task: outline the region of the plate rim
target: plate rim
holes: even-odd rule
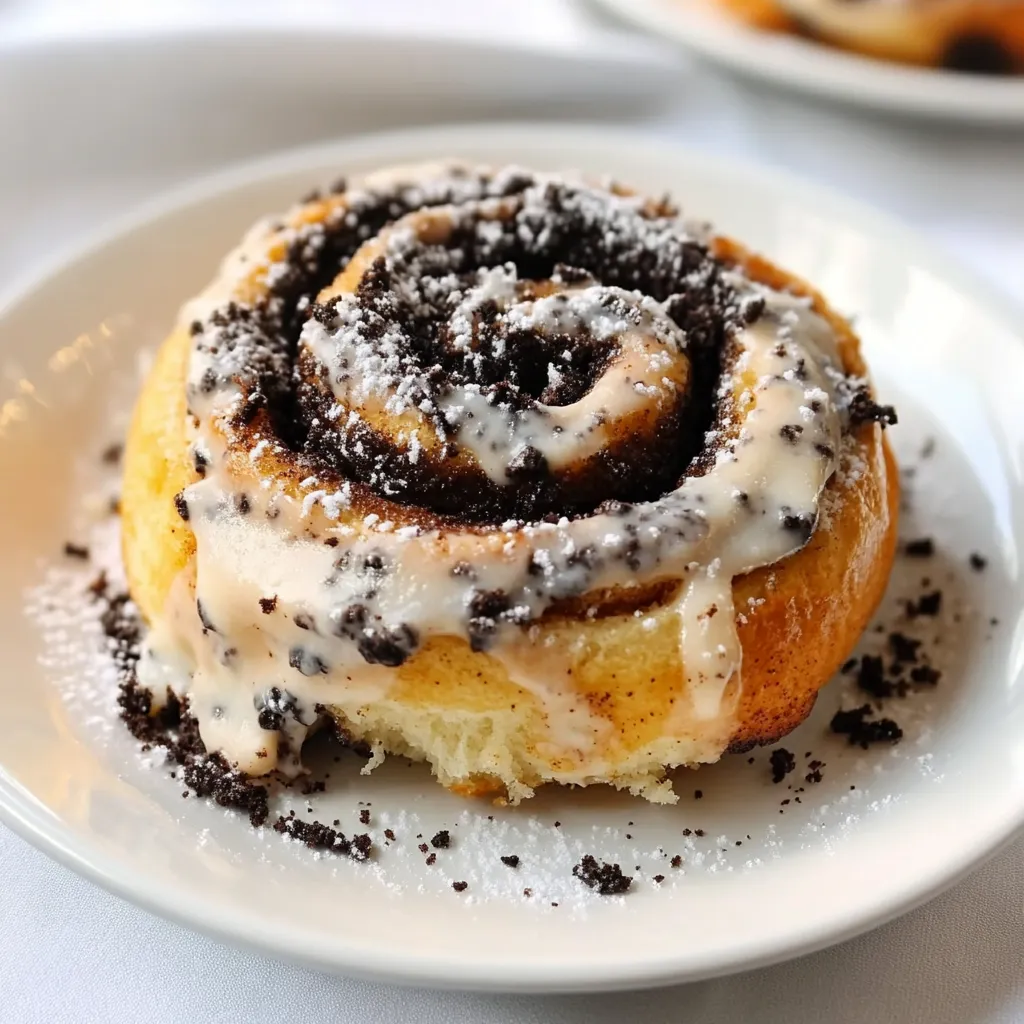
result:
[[[302,942],[300,932],[277,927],[260,933],[244,916],[208,909],[177,894],[154,891],[141,872],[127,872],[40,805],[5,770],[0,757],[0,821],[39,850],[108,891],[162,917],[234,945],[329,972],[385,982],[480,991],[582,992],[647,987],[712,978],[777,963],[842,942],[904,914],[944,891],[1012,841],[1024,827],[1024,802],[1002,806],[998,823],[978,837],[973,835],[948,858],[945,869],[840,921],[810,932],[793,929],[785,942],[696,964],[692,953],[665,957],[596,974],[585,965],[553,970],[537,962],[497,966],[492,960],[475,965],[426,954],[405,957],[402,963],[383,962],[375,949],[363,954],[355,943],[344,962]],[[855,221],[871,235],[890,237],[930,271],[987,308],[992,319],[1017,338],[1023,337],[1014,323],[1022,313],[1013,300],[913,230],[866,204],[782,170],[746,164],[636,131],[598,127],[584,123],[479,122],[372,133],[292,149],[255,160],[247,160],[166,191],[64,249],[12,282],[0,295],[0,320],[47,285],[50,278],[89,258],[120,239],[190,205],[210,201],[244,185],[336,161],[389,160],[397,150],[417,150],[424,157],[447,146],[492,145],[540,135],[552,147],[564,150],[569,163],[573,149],[596,145],[641,147],[650,160],[693,164],[726,175],[732,182],[755,181],[774,190],[795,190],[832,220]]]
[[[768,33],[708,11],[707,16],[686,9],[684,0],[673,0],[677,7],[670,6],[668,0],[588,0],[609,15],[682,46],[697,57],[712,61],[748,78],[760,79],[816,98],[825,98],[854,107],[937,120],[949,120],[983,125],[1024,126],[1024,76],[1009,78],[974,76],[935,69],[923,69],[875,59],[794,37]]]

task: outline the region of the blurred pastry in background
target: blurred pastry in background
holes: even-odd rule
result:
[[[790,32],[871,57],[897,62],[986,75],[1007,75],[1024,73],[1024,2],[1020,0],[714,0],[744,20],[761,28]]]

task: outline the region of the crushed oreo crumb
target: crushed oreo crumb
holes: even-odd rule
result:
[[[837,711],[830,722],[830,728],[833,733],[847,736],[850,745],[858,745],[867,750],[871,744],[883,742],[896,743],[904,736],[902,730],[896,722],[888,718],[872,719],[873,709],[869,704],[857,708]]]
[[[928,558],[933,556],[935,552],[935,546],[932,538],[921,538],[921,539],[910,541],[904,547],[904,552],[908,557],[923,558]]]
[[[934,591],[923,595],[915,601],[911,600],[906,603],[906,611],[908,618],[912,619],[922,616],[934,617],[940,612],[942,601],[942,591]]]
[[[370,856],[372,849],[372,841],[367,834],[356,835],[349,839],[342,833],[319,822],[305,822],[294,817],[281,816],[274,824],[274,830],[292,837],[312,849],[325,851],[348,856],[359,861],[366,861]]]
[[[600,863],[593,856],[588,854],[583,857],[580,862],[573,867],[573,875],[578,878],[588,887],[595,890],[601,895],[615,895],[624,893],[629,889],[632,882],[632,877],[624,875],[619,865],[606,862]]]
[[[769,759],[773,783],[779,783],[796,768],[795,757],[792,752],[784,748],[777,748],[771,752]]]
[[[898,421],[896,411],[892,405],[881,405],[874,401],[868,388],[865,386],[854,393],[849,403],[849,415],[851,424],[855,426],[874,421],[884,427],[895,425]]]

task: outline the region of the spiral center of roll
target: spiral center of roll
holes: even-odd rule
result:
[[[660,493],[670,487],[685,465],[680,457],[688,446],[660,442],[683,433],[693,376],[686,332],[668,315],[662,302],[638,290],[600,282],[591,269],[558,262],[530,247],[509,253],[507,242],[522,247],[518,202],[505,199],[411,213],[364,244],[335,281],[321,292],[300,344],[300,374],[319,415],[314,431],[343,466],[393,498],[407,498],[438,512],[484,521],[590,511],[603,501]]]

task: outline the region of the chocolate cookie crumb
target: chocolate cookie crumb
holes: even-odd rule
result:
[[[652,877],[655,883],[661,884],[665,879],[664,875],[659,874]]]
[[[573,875],[578,878],[591,889],[595,889],[601,895],[614,895],[626,892],[632,883],[632,877],[624,875],[619,865],[605,862],[599,864],[593,856],[588,854],[583,857],[580,862],[573,867]]]
[[[769,762],[772,773],[772,781],[777,784],[796,768],[796,761],[792,752],[784,748],[777,748],[771,752]]]
[[[501,862],[507,866],[513,868],[518,868],[520,861],[519,855],[504,855],[500,857]]]
[[[861,660],[857,677],[857,684],[859,688],[874,697],[879,699],[890,696],[893,691],[893,685],[885,676],[883,662],[881,656],[864,655]]]
[[[888,640],[897,665],[913,664],[917,662],[919,649],[922,645],[922,641],[907,636],[899,632],[894,632],[889,635]]]
[[[921,616],[935,617],[939,613],[942,602],[942,591],[935,591],[921,596],[916,602],[910,600],[906,604],[907,617],[912,619]]]
[[[849,404],[849,414],[851,425],[856,426],[870,422],[877,422],[883,427],[895,425],[898,421],[897,415],[893,405],[880,405],[872,399],[868,388],[864,386],[853,395]]]
[[[421,843],[417,846],[420,852],[426,854],[429,850],[429,846],[425,843]]]
[[[370,813],[368,809],[364,808],[359,812],[359,819],[361,825],[368,826],[370,823]]]
[[[936,685],[941,678],[941,672],[933,667],[926,665],[919,665],[911,669],[910,675],[912,682],[924,685]]]
[[[969,563],[972,569],[978,572],[982,572],[986,569],[988,562],[986,558],[976,552],[969,555]]]
[[[183,493],[179,491],[174,497],[173,501],[178,514],[183,521],[188,522],[190,515],[188,504]]]
[[[468,883],[465,881],[453,881],[452,886],[453,890],[460,893],[464,891],[468,888]]]
[[[907,543],[904,548],[904,553],[910,557],[925,558],[933,556],[935,551],[935,546],[932,538],[922,538]]]
[[[259,603],[261,610],[264,614],[271,614],[276,609],[278,599],[276,595],[269,598],[260,598]]]
[[[68,557],[80,560],[87,560],[90,556],[90,551],[88,547],[70,542],[65,542],[63,549],[64,555]]]
[[[291,836],[311,849],[325,851],[349,856],[358,861],[365,861],[369,858],[372,848],[372,840],[365,834],[353,836],[350,841],[342,832],[318,822],[305,822],[293,817],[279,817],[273,826],[275,831]]]
[[[252,783],[244,773],[230,767],[221,754],[215,753],[203,758],[192,760],[184,765],[182,776],[187,786],[199,796],[212,798],[219,806],[247,812],[251,823],[255,828],[263,825],[269,813],[267,791],[263,786]]]
[[[441,830],[431,838],[430,843],[435,849],[446,849],[450,847],[451,840],[450,833],[446,830]]]
[[[703,791],[697,788],[694,792],[694,799],[698,800],[703,798]]]
[[[681,867],[682,863],[682,857],[677,854],[672,857],[670,863],[673,868],[677,868]]]
[[[384,829],[384,834],[387,840],[394,842],[396,839],[395,833],[390,828]]]
[[[1013,75],[1018,69],[1013,52],[1007,48],[998,37],[982,32],[973,32],[967,31],[952,37],[942,55],[941,66],[952,71],[970,74],[991,75]]]
[[[436,852],[432,852],[426,857],[425,864],[428,866],[432,866],[436,863],[437,857]]]
[[[830,723],[830,728],[833,733],[847,736],[850,745],[859,745],[866,750],[872,743],[883,742],[895,743],[904,735],[898,724],[889,718],[871,719],[873,711],[870,705],[864,705],[858,708],[837,711]]]

